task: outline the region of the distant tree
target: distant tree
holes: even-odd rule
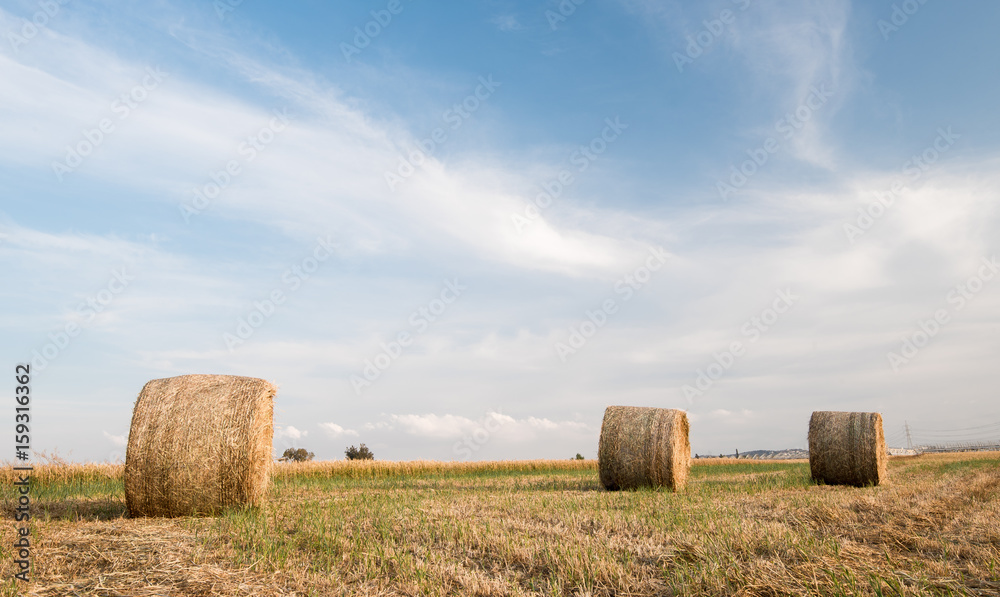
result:
[[[346,460],[374,460],[374,454],[368,449],[364,443],[363,443],[358,447],[351,446],[345,450]]]
[[[575,460],[583,460],[586,458],[579,453],[577,453],[575,457]]]
[[[289,448],[284,451],[283,456],[278,460],[283,461],[305,462],[313,459],[315,455],[303,448],[296,449],[294,448]]]

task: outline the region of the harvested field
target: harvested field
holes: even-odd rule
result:
[[[277,465],[270,498],[263,510],[230,510],[218,518],[126,519],[120,467],[52,464],[37,471],[34,492],[35,581],[27,595],[388,595],[1000,595],[1000,453],[932,455],[889,459],[890,481],[878,487],[817,486],[810,481],[809,463],[781,461],[694,461],[685,491],[648,490],[608,492],[601,489],[595,461],[537,461],[526,463],[325,463]],[[11,578],[13,525],[3,526],[1,574]],[[9,520],[14,504],[9,497],[3,503]],[[7,580],[4,596],[16,594]]]

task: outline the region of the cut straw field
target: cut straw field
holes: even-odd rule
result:
[[[121,466],[54,463],[36,469],[33,496],[34,582],[25,594],[44,596],[93,595],[620,595],[1000,595],[1000,453],[938,455],[890,459],[888,478],[879,488],[813,485],[807,462],[695,461],[684,491],[650,490],[607,492],[600,487],[596,461],[548,461],[450,464],[446,463],[330,462],[276,465],[267,505],[260,509],[231,509],[216,517],[126,519]],[[13,494],[9,490],[3,502],[8,523],[3,527],[0,566],[6,588],[0,594],[12,595]]]

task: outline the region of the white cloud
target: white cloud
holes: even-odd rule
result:
[[[412,414],[395,415],[389,415],[388,429],[400,431],[407,434],[428,438],[443,439],[457,438],[473,431],[479,425],[476,421],[460,416],[448,414],[443,415],[429,414],[422,415]]]
[[[127,446],[127,435],[112,435],[106,431],[102,431],[104,437],[116,446],[121,447]]]
[[[325,422],[318,425],[330,438],[347,437],[356,437],[359,435],[357,431],[350,429],[346,429],[341,426],[331,422]]]
[[[292,440],[297,440],[305,438],[308,434],[308,431],[300,430],[293,426],[289,425],[289,426],[280,427],[275,430],[274,436],[276,439],[285,438]]]
[[[505,15],[497,15],[492,18],[491,21],[501,31],[510,31],[519,30],[523,28],[516,15],[507,14]]]
[[[747,418],[753,416],[753,412],[748,409],[742,409],[737,412],[719,408],[721,409],[716,409],[710,412],[710,416],[717,418],[731,418],[738,417]]]
[[[577,421],[555,421],[545,418],[530,417],[519,419],[492,410],[477,420],[458,415],[416,414],[388,415],[387,420],[366,426],[366,428],[374,430],[397,431],[410,435],[424,438],[445,440],[458,439],[472,434],[481,429],[494,430],[496,436],[511,441],[519,441],[535,439],[541,434],[556,432],[583,432],[592,431],[591,426]]]

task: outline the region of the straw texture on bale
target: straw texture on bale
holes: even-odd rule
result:
[[[809,427],[809,454],[811,473],[814,480],[832,485],[849,485],[858,486],[879,485],[886,477],[887,450],[884,438],[882,417],[880,413],[816,411],[812,414]]]
[[[691,453],[689,439],[689,425],[686,413],[680,410],[642,407],[611,406],[606,409],[599,441],[599,474],[602,485],[608,490],[631,489],[642,487],[667,487],[677,491],[685,486],[691,463]]]
[[[262,504],[267,494],[272,457],[274,385],[261,379],[220,375],[187,375],[149,381],[142,389],[135,404],[126,454],[125,479],[126,505],[131,516],[177,516],[219,513],[223,508],[240,505],[257,506]]]

